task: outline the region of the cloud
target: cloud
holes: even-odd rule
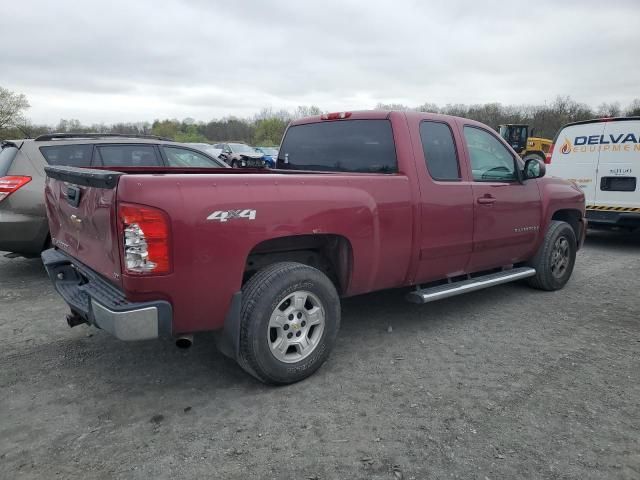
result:
[[[597,1],[537,2],[534,8],[500,2],[398,0],[394,2],[345,0],[311,1],[245,1],[171,0],[126,2],[122,0],[105,3],[33,0],[28,9],[15,2],[5,6],[0,41],[11,48],[4,48],[2,85],[28,95],[32,108],[29,113],[34,121],[53,123],[62,117],[80,118],[83,122],[108,122],[188,116],[203,120],[226,115],[248,116],[263,107],[288,108],[301,104],[315,104],[326,109],[369,108],[380,102],[425,103],[541,103],[561,94],[595,105],[616,100],[626,104],[639,94],[640,70],[632,64],[640,32],[631,20],[640,14],[640,2],[618,0],[604,5]]]

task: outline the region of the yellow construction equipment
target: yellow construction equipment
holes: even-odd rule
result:
[[[523,159],[536,158],[544,162],[547,153],[550,149],[552,144],[552,140],[533,136],[534,129],[529,130],[529,125],[525,124],[505,124],[499,126],[499,133]]]

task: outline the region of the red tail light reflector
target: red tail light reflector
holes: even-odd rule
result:
[[[4,200],[8,196],[31,181],[31,177],[27,176],[5,176],[0,178],[0,201]]]
[[[165,274],[171,271],[169,218],[162,210],[142,205],[121,203],[118,208],[118,214],[123,246],[123,262],[125,272],[136,274]]]
[[[549,150],[545,155],[545,164],[550,164],[551,162],[552,157],[555,145],[556,144],[552,144]]]

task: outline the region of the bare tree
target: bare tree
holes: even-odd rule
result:
[[[597,109],[596,114],[601,117],[619,117],[621,114],[621,108],[619,102],[612,103],[603,103],[599,105]]]
[[[26,95],[13,92],[0,86],[0,129],[2,129],[13,126],[24,122],[24,111],[30,107]]]
[[[427,102],[417,107],[417,111],[421,112],[436,113],[440,113],[440,107],[436,104]]]
[[[627,108],[625,111],[625,115],[628,116],[640,116],[640,99],[636,98],[631,103]]]
[[[408,111],[413,110],[413,108],[405,105],[404,104],[394,103],[384,104],[386,103],[378,103],[375,108],[375,109],[380,110],[387,110],[404,111]]]
[[[298,118],[308,117],[309,116],[320,115],[322,112],[320,108],[316,106],[312,105],[313,106],[298,106],[293,113],[293,118],[297,119]]]

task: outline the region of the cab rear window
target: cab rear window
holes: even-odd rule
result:
[[[348,120],[300,125],[293,126],[288,129],[278,154],[277,168],[322,171],[374,173],[397,173],[397,161],[391,123],[387,120]]]
[[[40,147],[40,151],[46,160],[51,165],[57,165],[79,167],[87,167],[91,165],[92,154],[93,150],[93,145],[57,145],[55,146],[48,146]]]

